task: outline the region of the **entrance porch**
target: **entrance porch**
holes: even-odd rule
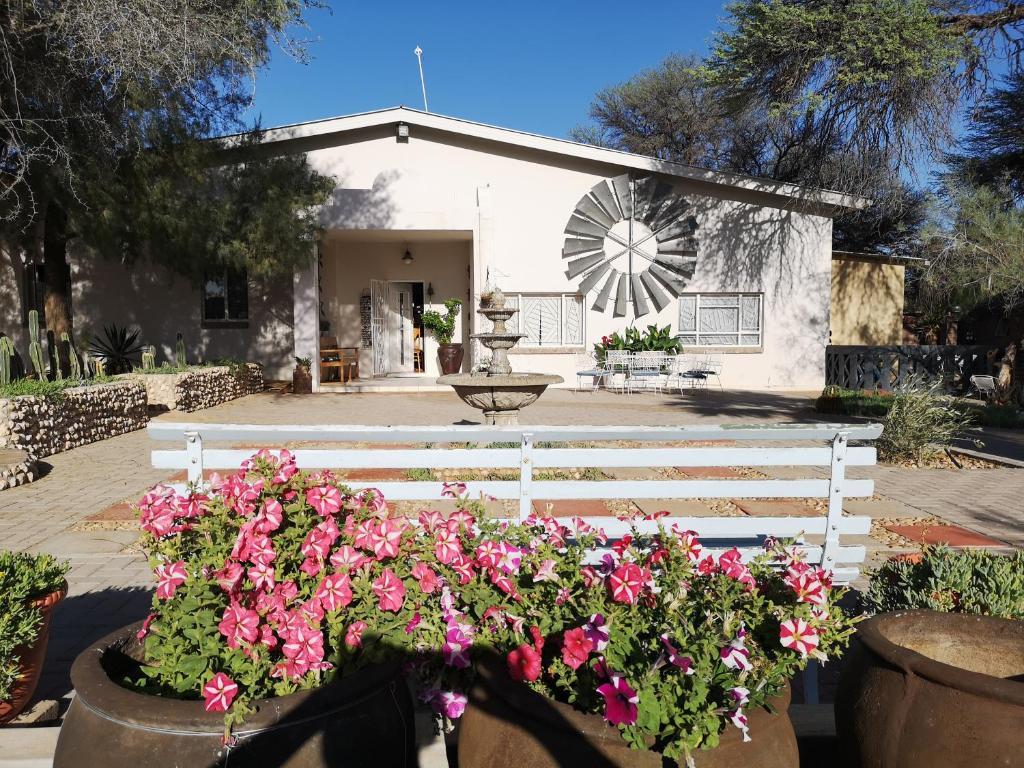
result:
[[[321,238],[318,263],[319,348],[336,347],[346,351],[346,359],[358,360],[358,366],[323,368],[320,391],[430,391],[438,374],[437,341],[424,330],[423,313],[428,310],[444,311],[444,301],[455,297],[464,303],[453,340],[464,344],[466,351],[464,369],[472,367],[470,337],[477,319],[472,315],[473,255],[473,232],[465,231],[401,230],[330,230]]]

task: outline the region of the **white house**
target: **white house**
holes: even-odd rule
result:
[[[321,335],[357,350],[361,378],[418,377],[431,382],[437,374],[436,343],[422,334],[421,313],[453,296],[464,302],[459,328],[469,369],[477,354],[469,335],[488,328],[473,310],[486,283],[499,286],[520,309],[517,329],[526,336],[510,357],[515,370],[558,373],[572,385],[579,355],[607,334],[630,326],[669,325],[679,332],[686,352],[709,350],[724,360],[724,387],[814,389],[823,385],[829,329],[832,217],[865,201],[836,193],[711,171],[400,107],[272,129],[265,134],[268,152],[305,152],[314,168],[337,179],[337,190],[321,214],[322,232],[309,268],[287,283],[257,289],[241,274],[211,274],[200,288],[155,268],[127,268],[94,258],[72,258],[75,326],[80,335],[112,322],[140,327],[142,339],[169,355],[180,332],[193,358],[236,357],[262,361],[270,377],[288,378],[296,355],[318,360]],[[0,327],[25,349],[24,316],[35,300],[36,269],[8,253],[0,264]],[[423,342],[422,362],[412,351]]]

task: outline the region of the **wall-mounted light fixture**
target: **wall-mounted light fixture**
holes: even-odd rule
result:
[[[434,295],[434,290],[431,282],[429,282],[426,290],[426,294],[429,300],[432,300]]]
[[[408,124],[404,123],[398,123],[396,126],[396,139],[400,142],[408,142],[410,134],[410,128]]]
[[[414,259],[409,249],[407,248],[404,254],[401,258],[401,260],[404,264],[408,265],[413,263]]]

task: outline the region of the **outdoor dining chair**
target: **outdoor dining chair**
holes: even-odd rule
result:
[[[627,391],[627,385],[630,360],[630,352],[623,350],[606,350],[604,364],[605,374],[605,386],[622,393]]]
[[[987,401],[995,399],[997,395],[996,381],[995,377],[988,375],[972,375],[970,378],[970,391]]]
[[[662,351],[640,351],[632,354],[629,359],[629,370],[627,380],[628,392],[652,390],[662,392],[662,378],[666,376],[667,354]]]
[[[582,381],[586,378],[590,378],[590,384],[589,391],[597,391],[600,387],[608,379],[608,372],[603,362],[597,360],[593,354],[587,354],[583,354],[577,355],[576,359],[577,391],[583,391]]]

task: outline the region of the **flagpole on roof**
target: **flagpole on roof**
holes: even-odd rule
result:
[[[429,112],[426,90],[422,58],[423,50],[417,45],[414,52],[418,60],[419,72],[425,112]]]

